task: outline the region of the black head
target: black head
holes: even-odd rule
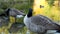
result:
[[[6,11],[6,15],[9,16],[9,13],[10,9],[9,7]]]
[[[29,11],[27,15],[29,17],[33,16],[32,15],[32,10],[33,12],[32,8],[29,8]]]

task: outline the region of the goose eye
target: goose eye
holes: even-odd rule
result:
[[[44,6],[40,5],[40,8],[44,8]]]

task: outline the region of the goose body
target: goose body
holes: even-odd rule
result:
[[[33,16],[31,15],[32,14],[32,9],[29,10],[30,13],[29,13],[24,17],[24,22],[28,29],[30,29],[32,32],[35,32],[40,34],[45,33],[47,30],[59,30],[60,26],[57,24],[50,19],[49,18],[42,15],[36,15],[36,16]],[[30,17],[29,17],[29,14],[30,14]],[[30,11],[31,11],[31,12]],[[31,13],[31,14],[30,13]]]
[[[32,18],[27,18],[27,16],[25,16],[24,21],[25,24],[29,30],[30,29],[31,31],[33,31],[33,32],[39,32],[42,33],[42,32],[45,32],[45,29],[43,29],[44,27],[41,26],[37,24],[36,20],[35,22],[33,22],[34,20],[33,21],[31,20]],[[31,21],[32,21],[32,22]],[[33,22],[33,23],[32,23]],[[36,22],[36,23],[35,22]]]
[[[24,13],[23,12],[18,10],[14,8],[9,8],[5,10],[6,14],[8,15],[9,13],[9,16],[13,16],[14,17],[18,15],[24,15]]]

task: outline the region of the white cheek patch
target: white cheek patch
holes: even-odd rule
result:
[[[19,18],[23,17],[23,15],[18,15],[15,17]]]

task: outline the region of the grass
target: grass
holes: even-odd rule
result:
[[[13,0],[5,0],[7,1],[0,0],[0,14],[4,13],[5,9],[8,8],[15,8],[19,10],[23,10],[25,14],[27,13],[29,8],[32,6],[33,2],[32,0],[19,0],[13,1],[15,0],[11,1]],[[0,28],[0,34],[2,34],[3,31],[4,34],[8,34],[9,33],[8,29],[10,28],[13,23],[15,23],[15,18],[10,16],[10,21],[8,26],[4,26]],[[16,34],[20,33],[25,34],[26,33],[28,29],[25,27],[16,33],[12,33],[12,34]],[[23,19],[24,17],[20,18],[17,18],[16,22],[17,21],[19,23],[23,23]]]

